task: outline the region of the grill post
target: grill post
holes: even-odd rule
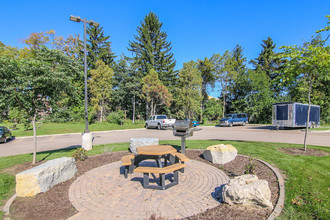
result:
[[[172,129],[170,130],[173,130],[173,135],[176,136],[181,137],[181,153],[184,154],[185,154],[186,142],[186,138],[193,136],[193,132],[201,130],[201,128],[194,128],[193,125],[192,120],[190,119],[186,120],[176,120]]]
[[[186,142],[186,137],[181,137],[181,153],[184,154],[185,154]]]

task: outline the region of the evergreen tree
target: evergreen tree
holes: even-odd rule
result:
[[[114,106],[118,109],[112,109],[115,110],[121,109],[127,113],[128,117],[132,118],[133,123],[134,123],[136,115],[144,115],[145,108],[142,109],[141,106],[142,101],[140,97],[141,86],[140,81],[136,76],[134,66],[133,68],[132,63],[128,62],[126,58],[122,58],[116,63],[115,67],[114,76],[113,96],[112,106]]]
[[[169,87],[170,91],[174,89],[174,83],[176,79],[176,72],[174,69],[176,63],[173,58],[173,53],[171,53],[171,43],[167,41],[167,33],[161,30],[163,23],[159,21],[158,16],[151,11],[141,22],[141,26],[137,28],[138,35],[134,35],[135,41],[130,41],[128,50],[133,53],[133,59],[138,69],[138,75],[141,79],[148,74],[152,68],[158,73],[159,79],[163,82],[166,87]]]
[[[249,61],[254,67],[257,72],[265,72],[265,73],[269,78],[270,83],[271,81],[271,89],[278,95],[280,92],[280,87],[278,86],[278,82],[277,80],[281,71],[281,69],[285,61],[285,60],[278,57],[274,50],[275,50],[276,46],[272,39],[269,37],[265,40],[263,40],[261,46],[262,46],[262,50],[259,55],[259,57],[254,60]]]
[[[202,112],[201,118],[203,117],[204,107],[209,97],[208,98],[207,90],[208,86],[214,86],[215,80],[216,80],[216,76],[214,70],[214,68],[212,64],[208,58],[203,59],[205,60],[198,60],[198,68],[201,74],[202,80],[202,97],[201,114]]]
[[[98,60],[102,60],[105,64],[106,65],[111,65],[113,62],[115,57],[111,50],[111,43],[109,40],[110,36],[105,36],[104,34],[103,27],[100,27],[88,26],[87,31],[88,36],[89,34],[89,39],[87,39],[88,44],[87,47],[88,53],[87,57],[88,67],[91,69],[95,69],[96,63]]]
[[[236,45],[236,46],[232,51],[231,56],[228,61],[229,63],[227,64],[228,69],[231,73],[232,79],[229,83],[229,89],[230,93],[228,97],[229,109],[227,110],[235,112],[243,111],[245,105],[244,99],[247,94],[247,89],[246,87],[248,86],[244,81],[245,76],[246,72],[246,64],[245,66],[246,59],[243,54],[243,49],[240,45]]]

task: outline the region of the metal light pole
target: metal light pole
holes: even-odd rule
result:
[[[78,16],[75,16],[71,15],[70,18],[71,21],[78,22],[83,22],[84,24],[84,76],[85,92],[84,90],[85,96],[85,128],[83,136],[82,145],[82,147],[86,149],[87,150],[91,150],[92,148],[92,136],[88,128],[88,105],[87,86],[87,57],[86,38],[86,27],[87,23],[92,26],[97,27],[99,26],[99,23],[95,22],[91,20],[89,21],[86,19],[82,19]]]

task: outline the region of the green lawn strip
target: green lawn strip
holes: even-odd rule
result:
[[[302,149],[303,145],[256,142],[230,141],[202,140],[187,140],[186,144],[188,149],[204,149],[208,146],[221,143],[226,144],[231,144],[237,148],[239,154],[247,155],[256,158],[261,159],[279,168],[286,177],[286,195],[285,208],[281,218],[286,219],[309,219],[314,218],[325,219],[329,219],[329,204],[330,192],[329,187],[330,165],[330,157],[300,156],[294,156],[286,154],[277,150],[279,148],[293,147]],[[4,173],[4,169],[13,166],[13,165],[32,161],[32,154],[20,155],[0,158],[0,184],[6,183],[10,183],[8,187],[1,187],[0,198],[3,202],[8,199],[14,192],[15,185],[14,182],[14,176]],[[109,144],[93,146],[93,150],[88,152],[89,156],[115,151],[126,151],[129,147],[129,143],[119,143],[115,144]],[[65,156],[71,156],[75,149],[63,149],[59,150],[37,153],[37,160],[49,160]],[[160,144],[169,144],[179,149],[181,143],[180,139],[175,141],[160,141]],[[322,150],[330,153],[330,148],[313,146],[307,146],[310,148]]]
[[[330,125],[324,125],[322,126],[321,126],[317,128],[312,128],[309,130],[314,131],[329,131],[330,129]]]
[[[211,127],[214,126],[212,127],[219,125],[218,123],[202,123],[204,124],[200,124],[200,126],[207,126]]]
[[[37,135],[46,135],[57,134],[76,133],[80,133],[84,131],[85,129],[85,123],[37,123]],[[128,129],[143,128],[144,126],[144,122],[142,123],[141,121],[137,121],[135,124],[129,123],[121,125],[114,124],[105,122],[101,123],[97,123],[91,124],[89,126],[89,130],[93,132],[98,131],[119,130],[124,129]],[[23,124],[18,124],[17,126],[18,130],[12,130],[12,132],[13,136],[17,137],[28,136],[33,136],[33,132],[31,126],[29,130],[25,130]],[[6,126],[9,128],[14,125],[12,124],[0,124],[0,126]]]

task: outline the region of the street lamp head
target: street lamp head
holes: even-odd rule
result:
[[[99,27],[99,23],[96,22],[92,20],[91,21],[90,19],[89,24],[95,27]]]
[[[71,15],[70,18],[70,20],[76,22],[80,22],[81,20],[82,19],[78,16],[75,16]]]

